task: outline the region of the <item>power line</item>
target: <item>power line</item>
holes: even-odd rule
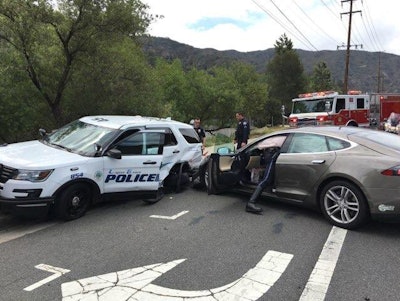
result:
[[[382,49],[380,46],[381,44],[379,40],[379,37],[376,31],[373,23],[372,20],[366,0],[365,0],[362,2],[364,7],[366,11],[366,18],[367,24],[370,30],[372,37],[371,42],[372,40],[375,44],[376,48],[378,51],[382,51]],[[366,29],[367,33],[369,32]],[[365,7],[364,5],[365,2]],[[363,21],[364,23],[364,18]],[[372,27],[372,31],[371,29]]]
[[[300,38],[295,34],[286,26],[272,13],[262,5],[256,0],[252,0],[253,3],[255,4],[269,16],[277,23],[288,32],[293,36],[302,44],[308,49],[311,50],[311,48]]]
[[[292,0],[292,2],[306,17],[310,22],[326,36],[330,38],[335,44],[337,41],[325,31],[305,12],[298,4],[295,0]]]
[[[283,12],[274,2],[273,0],[270,0],[271,2],[285,18],[295,29],[312,47],[313,48],[314,48],[317,52],[318,50],[308,39],[297,27]]]

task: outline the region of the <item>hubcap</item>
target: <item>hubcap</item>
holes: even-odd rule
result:
[[[80,203],[80,198],[78,196],[74,196],[76,197],[73,197],[72,202],[71,200],[72,207],[76,208],[79,207]]]
[[[360,208],[359,200],[352,190],[344,186],[334,186],[327,191],[324,197],[324,208],[330,218],[336,222],[343,224],[347,224],[353,222],[358,216]]]

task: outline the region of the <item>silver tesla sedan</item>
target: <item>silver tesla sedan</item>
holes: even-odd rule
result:
[[[249,192],[253,203],[246,211],[259,213],[262,209],[255,207],[254,203],[259,195],[318,209],[334,225],[348,229],[354,229],[364,224],[370,219],[394,220],[400,218],[400,136],[380,131],[355,127],[306,127],[279,131],[260,137],[238,151],[232,153],[222,148],[205,159],[200,169],[200,181],[211,194],[234,190]]]

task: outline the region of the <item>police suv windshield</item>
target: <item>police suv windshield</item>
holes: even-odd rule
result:
[[[332,110],[333,98],[324,98],[322,99],[317,99],[309,100],[311,99],[305,100],[301,100],[297,101],[297,100],[293,102],[293,108],[292,113],[295,114],[307,113],[320,112],[329,112]]]
[[[101,127],[83,122],[79,120],[76,120],[64,126],[52,133],[45,136],[43,142],[51,146],[61,148],[71,152],[86,156],[95,156],[97,152],[110,142],[118,130],[104,127]]]

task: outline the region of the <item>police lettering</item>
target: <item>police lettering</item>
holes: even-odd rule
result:
[[[108,174],[105,180],[105,183],[108,183],[114,181],[118,183],[129,182],[158,182],[159,180],[159,174],[138,174],[134,175],[130,174]]]

